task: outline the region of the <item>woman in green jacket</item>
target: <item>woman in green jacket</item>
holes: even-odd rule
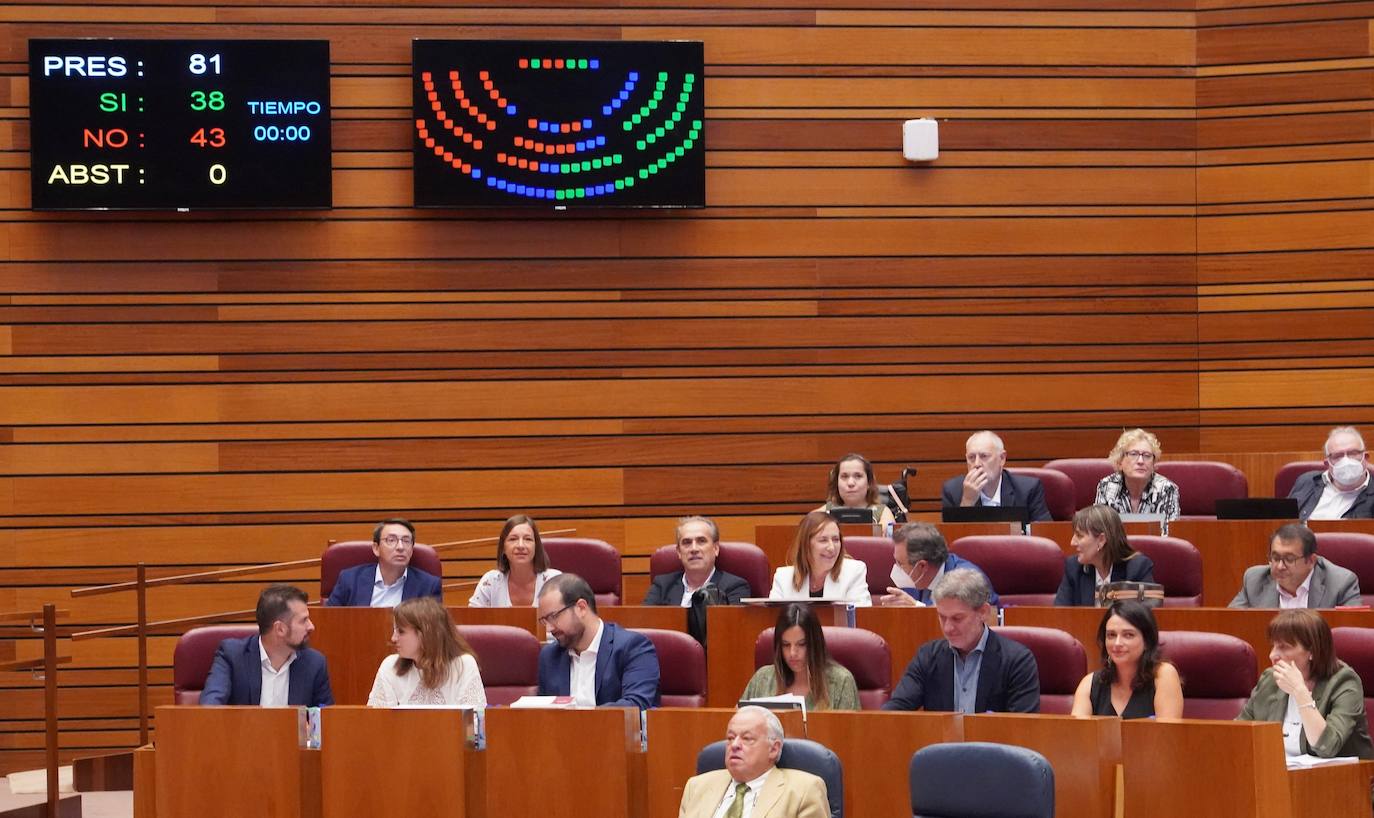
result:
[[[1286,752],[1289,756],[1308,754],[1323,757],[1356,757],[1374,760],[1374,746],[1371,742],[1364,704],[1364,690],[1358,673],[1335,657],[1330,628],[1320,615],[1309,609],[1288,609],[1280,612],[1268,625],[1271,667],[1265,670],[1239,716],[1240,720],[1282,722]]]
[[[747,699],[774,696],[790,693],[804,696],[807,710],[860,710],[856,682],[850,671],[832,660],[826,648],[823,630],[811,605],[793,602],[782,608],[773,631],[773,664],[758,668],[741,697]]]

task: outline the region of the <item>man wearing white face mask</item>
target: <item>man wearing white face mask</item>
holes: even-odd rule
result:
[[[884,606],[923,606],[931,604],[931,589],[939,578],[948,572],[960,568],[971,568],[983,573],[978,566],[949,552],[945,539],[937,527],[927,522],[917,522],[903,526],[894,536],[894,566],[891,573],[893,586],[888,588],[888,594],[881,597],[879,603]],[[990,604],[999,608],[999,599],[989,580]]]
[[[1324,447],[1324,454],[1327,467],[1324,471],[1314,471],[1303,474],[1298,478],[1288,495],[1299,503],[1299,518],[1304,521],[1309,520],[1367,518],[1374,517],[1374,482],[1367,467],[1367,452],[1361,435],[1353,426],[1334,428],[1329,434]]]

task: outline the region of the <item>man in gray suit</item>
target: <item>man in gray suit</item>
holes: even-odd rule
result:
[[[1361,604],[1361,594],[1357,577],[1351,571],[1333,564],[1316,554],[1317,542],[1312,531],[1302,524],[1287,524],[1277,529],[1271,541],[1268,565],[1255,566],[1246,570],[1241,589],[1228,607],[1253,608],[1326,608]]]

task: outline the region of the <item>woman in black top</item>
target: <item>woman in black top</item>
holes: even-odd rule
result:
[[[1101,669],[1088,674],[1082,679],[1075,693],[1072,714],[1082,716],[1093,715],[1116,716],[1126,719],[1155,717],[1176,719],[1182,717],[1183,701],[1180,677],[1172,664],[1160,658],[1158,629],[1151,610],[1136,600],[1114,601],[1106,610],[1098,631],[1097,639],[1103,665]]]

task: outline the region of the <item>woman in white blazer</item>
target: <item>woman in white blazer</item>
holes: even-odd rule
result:
[[[519,607],[535,605],[544,583],[562,572],[549,567],[547,555],[543,547],[536,522],[527,515],[519,514],[509,518],[503,527],[496,549],[497,568],[486,572],[480,579],[468,603],[469,607]]]
[[[866,578],[866,564],[847,556],[838,524],[826,511],[816,510],[806,515],[801,522],[790,555],[791,565],[776,569],[769,599],[784,600],[803,600],[811,598],[842,599],[858,606],[872,606]]]

